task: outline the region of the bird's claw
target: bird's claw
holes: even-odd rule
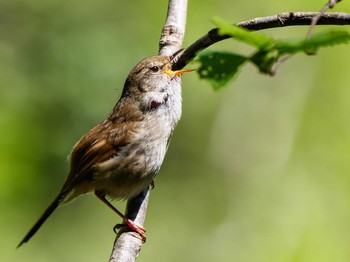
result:
[[[121,224],[116,224],[113,229],[114,232],[117,233],[117,229],[118,230],[123,227],[127,227],[132,231],[136,232],[137,233],[141,236],[142,242],[145,243],[146,241],[146,235],[145,237],[146,229],[144,227],[137,225],[132,221],[132,220],[128,219]]]

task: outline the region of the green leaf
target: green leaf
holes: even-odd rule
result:
[[[304,52],[309,54],[314,53],[320,48],[323,47],[346,43],[350,41],[350,33],[343,31],[327,31],[318,33],[307,39],[293,40],[276,40],[272,38],[231,24],[218,17],[213,17],[212,21],[218,28],[218,34],[230,36],[235,39],[255,47],[256,51],[249,57],[242,56],[237,54],[229,53],[209,52],[201,53],[197,60],[201,63],[198,73],[200,77],[210,82],[214,89],[218,89],[229,81],[233,77],[237,74],[239,67],[247,61],[251,62],[258,67],[260,72],[272,75],[273,68],[277,63],[281,64],[284,60],[280,60],[284,57],[288,57],[299,52]]]
[[[271,74],[272,69],[275,63],[276,63],[280,56],[279,56],[278,52],[274,51],[269,51],[259,50],[250,57],[250,61],[258,67],[259,71],[260,72],[266,74]]]
[[[281,55],[290,54],[294,54],[298,52],[308,52],[311,50],[315,51],[321,47],[331,46],[333,45],[346,43],[350,41],[350,34],[346,31],[326,31],[315,34],[311,38],[302,40],[292,41],[282,41],[284,40],[277,41],[274,47]]]
[[[228,35],[238,40],[255,47],[261,49],[267,50],[268,49],[275,43],[274,39],[259,33],[253,32],[238,26],[234,25],[231,24],[218,17],[214,17],[210,20],[218,27],[218,31],[219,35]]]
[[[206,50],[208,51],[201,52],[197,57],[195,61],[199,61],[201,65],[200,66],[197,71],[200,78],[206,80],[211,84],[213,88],[217,90],[223,86],[236,75],[239,69],[249,58],[243,56],[231,53],[225,52],[220,52],[212,51]]]

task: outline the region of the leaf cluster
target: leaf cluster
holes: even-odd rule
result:
[[[249,56],[245,56],[229,52],[207,51],[202,52],[196,57],[195,61],[199,62],[200,66],[197,71],[200,78],[208,81],[214,89],[219,89],[236,76],[240,69],[245,63],[250,62],[257,66],[259,72],[271,75],[275,74],[275,67],[284,61],[284,59],[298,53],[315,54],[319,48],[341,44],[348,43],[350,39],[350,34],[346,31],[325,31],[315,34],[309,38],[290,40],[277,40],[271,37],[236,26],[229,23],[220,18],[216,17],[211,19],[217,27],[219,35],[227,36],[251,46],[257,49]]]

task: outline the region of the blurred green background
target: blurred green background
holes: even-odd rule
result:
[[[298,55],[284,64],[273,78],[257,74],[257,69],[250,65],[226,88],[216,92],[193,74],[183,76],[183,117],[173,137],[169,151],[152,193],[146,223],[148,238],[137,261],[220,261],[259,262],[350,261],[350,103],[349,44],[322,50],[315,56]],[[165,18],[167,6],[166,1],[127,1],[93,0],[83,1],[1,0],[0,5],[0,193],[1,212],[0,261],[108,261],[114,239],[113,226],[121,220],[92,195],[86,195],[57,210],[30,242],[16,251],[16,246],[58,192],[65,179],[68,168],[67,156],[75,142],[87,131],[106,117],[119,97],[125,79],[129,71],[140,59],[157,53],[159,36]],[[187,28],[184,46],[188,45],[212,28],[208,18],[218,15],[232,22],[289,11],[318,11],[326,1],[260,1],[194,0],[189,3]],[[306,33],[306,27],[269,30],[264,32],[277,38],[303,37]],[[212,48],[247,53],[250,49],[230,39]],[[350,1],[342,1],[333,11],[350,12]],[[117,207],[124,210],[125,203],[115,202]]]

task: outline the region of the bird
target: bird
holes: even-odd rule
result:
[[[130,72],[125,82],[120,98],[107,118],[80,138],[71,151],[69,159],[70,163],[70,171],[59,193],[18,245],[17,248],[30,240],[56,208],[71,201],[82,194],[92,192],[104,203],[120,216],[126,226],[140,235],[145,242],[145,228],[136,224],[113,206],[110,200],[119,200],[132,199],[152,183],[154,178],[159,171],[168,148],[170,139],[177,124],[180,119],[182,110],[181,81],[181,74],[192,71],[188,69],[171,70],[172,65],[183,51],[180,50],[169,56],[160,55],[148,57],[139,62]]]

